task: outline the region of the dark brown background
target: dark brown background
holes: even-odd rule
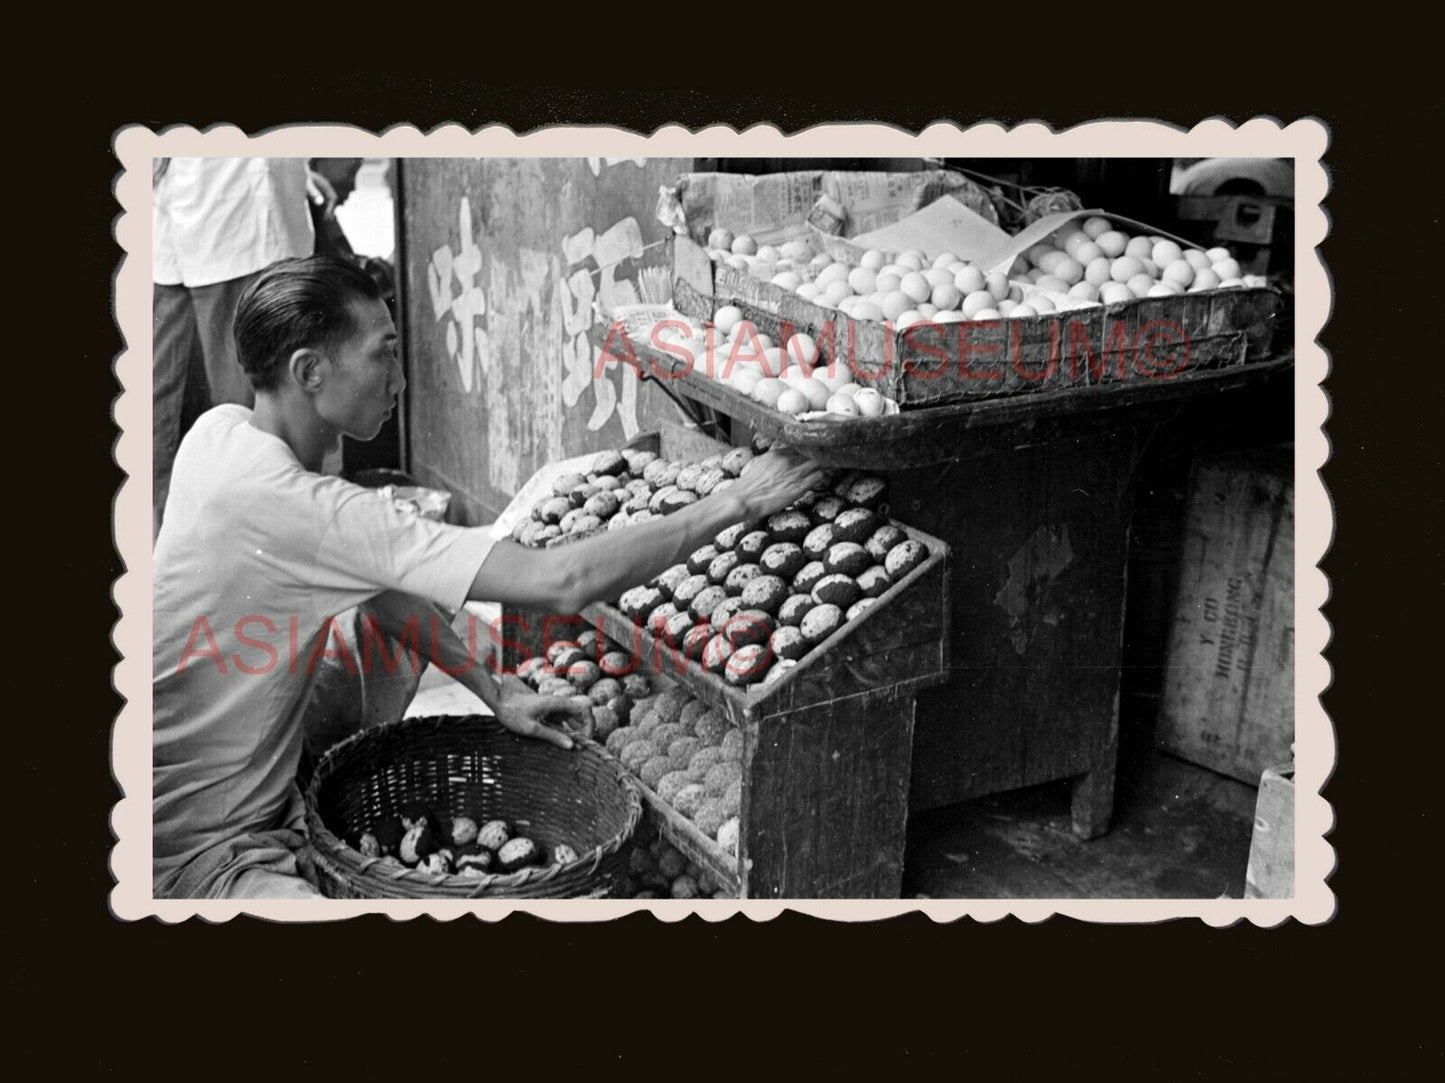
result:
[[[235,80],[210,57],[174,48],[163,64],[87,65],[83,83],[50,84],[57,96],[45,124],[69,125],[64,139],[34,141],[43,168],[26,172],[42,205],[55,213],[20,216],[13,266],[59,289],[41,291],[47,312],[25,324],[65,328],[61,350],[42,342],[31,473],[63,482],[63,496],[29,509],[12,567],[48,585],[21,634],[58,647],[15,683],[65,691],[64,710],[12,710],[19,808],[39,815],[41,844],[15,820],[8,862],[19,919],[9,925],[21,1069],[75,1067],[96,1075],[126,1063],[164,1072],[262,1064],[271,1075],[399,1063],[416,1075],[430,1057],[454,1049],[472,1069],[517,1062],[526,1070],[563,1071],[570,1052],[635,1075],[721,1070],[756,1073],[782,1064],[787,1053],[813,1071],[1005,1070],[1005,1078],[1086,1064],[1152,1066],[1157,1076],[1299,1077],[1313,1065],[1341,1066],[1355,1050],[1378,1075],[1440,1061],[1421,1009],[1417,941],[1435,922],[1422,887],[1437,848],[1420,830],[1428,825],[1424,747],[1433,729],[1417,691],[1425,644],[1438,643],[1439,392],[1428,366],[1383,319],[1400,312],[1397,278],[1379,272],[1420,238],[1399,188],[1425,177],[1422,140],[1408,126],[1441,119],[1357,100],[1353,67],[1305,53],[1310,71],[1336,73],[1270,80],[1286,72],[1258,24],[1216,42],[1232,72],[1203,96],[1166,106],[1156,80],[1142,97],[1091,97],[1054,79],[951,80],[890,105],[875,81],[834,80],[835,97],[815,103],[806,90],[704,100],[696,91],[662,85],[676,69],[609,91],[540,86],[535,72],[515,86],[487,89],[441,80],[434,68],[383,78],[333,63],[314,70],[281,55],[273,41]],[[1206,115],[1324,116],[1333,128],[1332,234],[1323,249],[1340,294],[1324,343],[1334,352],[1332,460],[1325,473],[1340,521],[1325,568],[1334,581],[1327,709],[1340,721],[1342,763],[1325,792],[1340,816],[1332,840],[1342,853],[1335,921],[1321,928],[1210,930],[1192,921],[1146,930],[1055,921],[946,927],[916,916],[879,926],[838,927],[796,919],[662,928],[644,915],[606,926],[547,927],[523,916],[497,926],[361,920],[341,925],[117,923],[107,912],[109,812],[117,793],[107,765],[109,729],[121,703],[110,684],[117,554],[106,543],[114,497],[110,368],[120,343],[106,306],[116,259],[110,133],[127,122],[208,124],[220,117],[253,132],[297,117],[382,127],[404,115],[423,127],[504,117],[515,131],[560,121],[656,126],[768,120],[785,130],[828,119],[886,118],[914,129],[954,107],[1009,122],[1045,114],[1055,126],[1147,111],[1187,126]],[[447,1010],[453,1037],[411,1040],[403,1025],[407,1006]],[[58,554],[31,574],[28,549]]]

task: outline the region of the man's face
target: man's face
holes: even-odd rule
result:
[[[391,415],[397,397],[406,385],[397,351],[398,343],[394,325],[386,306],[380,301],[356,299],[350,305],[354,330],[350,336],[325,352],[328,362],[325,379],[315,401],[317,412],[323,421],[342,434],[361,440],[373,439]]]

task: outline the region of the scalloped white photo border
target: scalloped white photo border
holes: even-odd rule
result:
[[[114,503],[113,526],[124,569],[112,590],[120,615],[113,637],[122,659],[112,672],[125,703],[112,732],[112,769],[122,795],[112,809],[111,907],[116,918],[224,921],[242,913],[273,920],[318,922],[377,912],[404,919],[425,915],[448,920],[471,914],[492,922],[518,910],[556,921],[603,921],[643,909],[668,922],[696,914],[711,922],[739,913],[760,921],[790,910],[835,920],[874,920],[916,911],[942,922],[967,917],[989,923],[1011,915],[1033,924],[1058,914],[1089,921],[1145,923],[1195,917],[1215,927],[1241,922],[1272,927],[1292,918],[1311,925],[1331,920],[1337,904],[1327,882],[1335,866],[1332,807],[1320,794],[1336,763],[1336,734],[1318,699],[1331,681],[1323,653],[1331,632],[1321,612],[1330,584],[1318,567],[1331,542],[1334,513],[1319,473],[1330,452],[1323,428],[1330,406],[1322,385],[1329,359],[1317,340],[1331,309],[1332,286],[1317,248],[1330,228],[1322,205],[1330,184],[1323,160],[1330,134],[1319,119],[1253,118],[1239,124],[1213,117],[1188,130],[1151,120],[1099,120],[1055,132],[1042,123],[933,124],[917,134],[884,124],[826,124],[787,136],[767,125],[739,131],[718,124],[693,133],[677,124],[660,127],[651,136],[609,127],[551,127],[521,136],[500,125],[473,131],[449,124],[425,133],[412,126],[395,126],[380,134],[349,126],[295,125],[249,136],[234,126],[120,129],[113,143],[118,162],[116,238],[122,254],[112,300],[125,345],[116,362],[122,392],[115,403],[116,459],[127,476]],[[859,157],[1281,157],[1295,161],[1295,480],[1297,533],[1295,581],[1296,827],[1295,898],[1283,900],[898,899],[845,901],[799,900],[354,901],[158,900],[152,898],[150,683],[151,632],[151,206],[151,157],[335,156],[404,158],[553,157]]]

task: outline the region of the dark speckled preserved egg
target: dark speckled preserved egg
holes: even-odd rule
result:
[[[861,477],[852,483],[842,495],[853,504],[876,511],[883,505],[887,498],[887,483],[878,477],[869,475]]]
[[[713,544],[703,546],[692,553],[687,560],[687,568],[694,574],[705,574],[710,564],[719,555],[719,551]]]
[[[599,475],[615,475],[623,473],[629,466],[621,451],[610,450],[599,453],[593,461],[591,465],[593,473]]]
[[[664,602],[656,607],[647,618],[646,624],[648,632],[655,637],[663,637],[668,620],[677,615],[680,611],[674,602]]]
[[[716,607],[727,600],[727,595],[723,586],[709,585],[694,598],[690,607],[690,611],[696,620],[708,620]]]
[[[653,584],[670,600],[678,587],[691,573],[685,564],[679,564],[671,567],[659,575]]]
[[[778,611],[778,620],[781,624],[795,626],[799,625],[802,619],[816,604],[809,593],[795,593],[787,598]]]
[[[829,604],[816,605],[804,618],[800,626],[801,633],[811,646],[820,643],[834,632],[843,622],[843,613],[837,605]]]
[[[723,627],[727,621],[748,607],[740,596],[730,596],[713,610],[709,618],[710,623],[717,628]]]
[[[766,527],[774,542],[784,542],[801,543],[813,526],[812,521],[806,513],[799,511],[783,511],[770,516],[766,521]]]
[[[763,574],[763,569],[757,564],[747,563],[749,564],[740,564],[731,570],[723,584],[730,595],[740,594],[751,580]]]
[[[855,542],[839,542],[830,548],[824,560],[825,567],[829,573],[839,573],[851,576],[857,576],[873,565],[873,559],[861,545]]]
[[[677,647],[682,647],[685,635],[697,624],[695,619],[690,612],[678,612],[666,620],[662,637],[667,644]]]
[[[851,605],[861,596],[861,591],[857,583],[851,576],[839,573],[827,575],[813,587],[813,596],[820,604],[831,603],[841,609]]]
[[[684,656],[688,659],[696,662],[701,660],[704,650],[714,634],[709,624],[702,623],[693,625],[685,634],[682,647]]]
[[[777,576],[786,581],[791,581],[792,577],[807,563],[809,558],[799,546],[793,543],[782,542],[771,545],[763,552],[760,562],[761,566],[768,574]]]
[[[762,575],[755,578],[744,587],[741,597],[748,608],[759,609],[771,614],[776,613],[790,592],[783,580],[776,576]]]
[[[723,635],[717,634],[710,639],[704,649],[702,660],[703,667],[710,673],[721,673],[732,653],[732,648]]]
[[[743,560],[753,563],[757,563],[761,555],[772,543],[772,539],[766,531],[759,530],[748,533],[740,539],[736,547],[736,551]]]
[[[928,552],[923,543],[910,539],[891,549],[885,558],[884,567],[891,579],[895,582],[899,581],[928,559]]]
[[[702,574],[691,574],[675,587],[672,600],[679,606],[686,608],[710,583],[706,575]]]
[[[814,586],[828,573],[821,560],[815,560],[804,566],[792,580],[792,592],[810,594]]]
[[[817,499],[808,510],[810,515],[815,523],[832,522],[836,517],[849,506],[843,498],[833,495],[829,495]]]
[[[754,644],[766,643],[771,635],[774,627],[774,621],[767,612],[757,609],[746,609],[731,617],[724,625],[714,621],[714,627],[719,627],[729,642],[735,649]]]
[[[742,560],[738,552],[728,551],[721,553],[711,561],[706,572],[707,577],[713,584],[722,585],[727,579],[729,574]]]
[[[847,541],[861,544],[871,536],[880,524],[875,513],[865,508],[850,508],[839,515],[833,523],[835,541]]]
[[[775,654],[782,658],[800,659],[809,651],[810,645],[798,627],[784,625],[775,629],[771,636],[771,647]]]
[[[725,678],[728,683],[737,686],[751,685],[761,681],[770,667],[773,659],[769,647],[765,644],[755,644],[737,648],[729,658],[725,666]]]
[[[832,523],[822,523],[811,530],[805,537],[801,546],[802,551],[809,560],[821,560],[836,540],[834,527]]]
[[[875,564],[857,576],[856,580],[865,598],[878,598],[891,587],[892,583],[885,569]]]
[[[720,552],[733,549],[744,535],[748,533],[748,523],[738,523],[721,531],[716,537],[714,543],[716,550]]]
[[[889,523],[885,523],[878,527],[865,543],[865,547],[874,558],[877,563],[883,563],[888,553],[892,549],[907,539],[907,535],[896,525]]]

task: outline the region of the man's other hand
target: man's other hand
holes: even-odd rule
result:
[[[594,725],[590,706],[570,698],[540,695],[526,687],[522,682],[513,677],[503,679],[496,718],[506,729],[521,736],[540,739],[569,750],[575,746],[572,738],[562,729],[547,725],[547,721],[569,725],[589,736]]]

